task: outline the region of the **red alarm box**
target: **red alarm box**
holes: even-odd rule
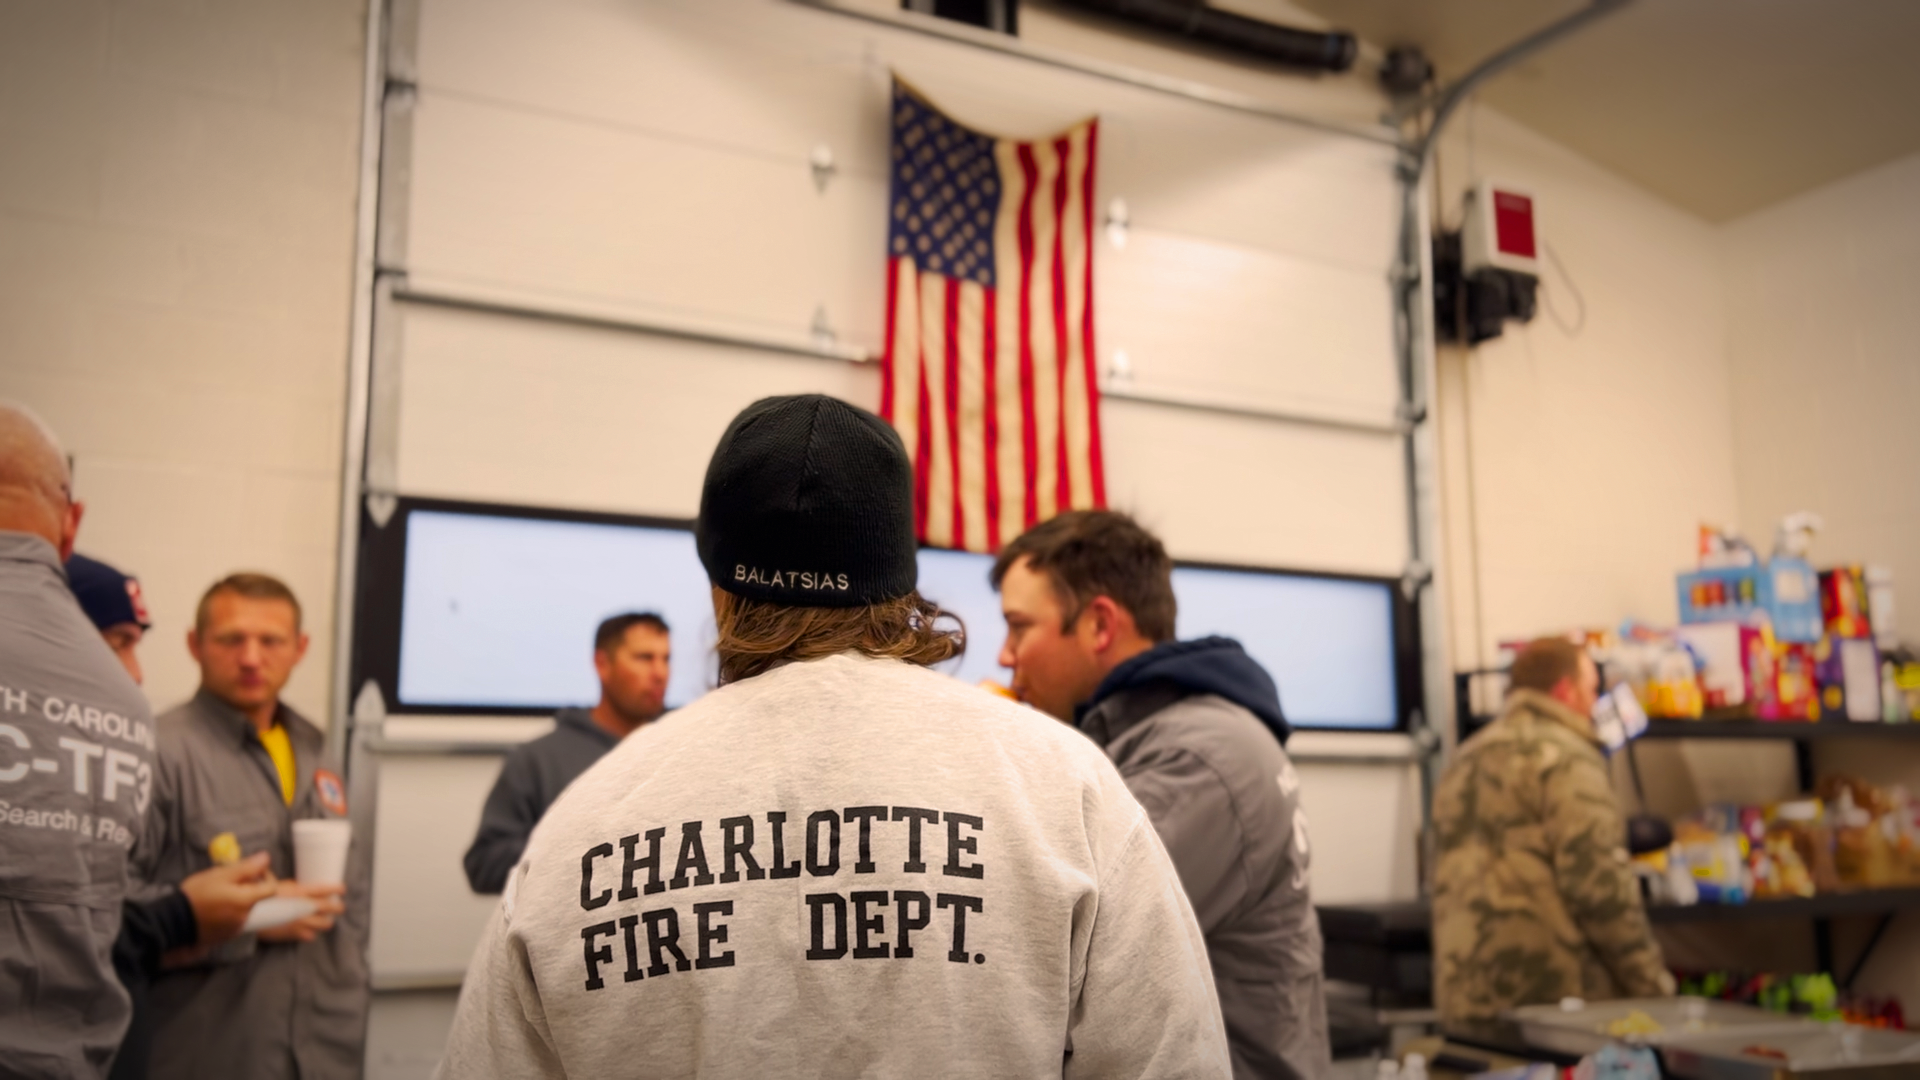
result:
[[[1468,273],[1487,267],[1538,277],[1540,255],[1535,213],[1536,205],[1532,192],[1514,185],[1492,181],[1481,181],[1469,192],[1463,231],[1463,270]]]

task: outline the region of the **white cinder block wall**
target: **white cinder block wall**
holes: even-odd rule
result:
[[[1728,370],[1717,233],[1713,227],[1492,110],[1469,105],[1444,137],[1437,166],[1438,220],[1448,229],[1460,228],[1465,189],[1477,178],[1491,178],[1535,192],[1539,235],[1548,250],[1539,315],[1472,349],[1442,345],[1439,351],[1452,639],[1458,668],[1493,663],[1496,642],[1577,626],[1614,626],[1627,616],[1668,625],[1677,618],[1673,574],[1693,562],[1698,522],[1736,520],[1731,378]]]
[[[1756,543],[1769,544],[1775,522],[1786,513],[1808,509],[1822,514],[1826,524],[1813,549],[1820,564],[1859,562],[1893,568],[1905,641],[1920,641],[1920,491],[1910,476],[1920,457],[1920,155],[1912,155],[1803,195],[1728,225],[1722,239],[1730,367],[1734,375],[1735,445],[1742,527]],[[1911,1011],[1920,1000],[1920,914],[1906,913],[1897,920],[1859,979],[1863,990],[1899,993]],[[1816,765],[1920,791],[1920,748],[1870,743],[1820,745]]]
[[[315,645],[288,690],[289,701],[319,723],[326,721],[364,45],[365,0],[268,0],[132,3],[103,0],[9,0],[0,7],[0,393],[34,407],[62,437],[76,464],[77,494],[89,504],[79,548],[140,576],[156,624],[142,652],[150,700],[164,708],[191,694],[198,679],[183,642],[198,596],[211,581],[238,568],[268,571],[285,578],[304,602]]]

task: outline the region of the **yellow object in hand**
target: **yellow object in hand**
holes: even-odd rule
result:
[[[232,832],[224,832],[212,839],[208,846],[208,855],[215,865],[228,865],[239,862],[242,857],[242,852],[238,840]]]
[[[1010,688],[992,679],[988,678],[980,681],[978,685],[982,688],[1009,700],[1018,701],[1018,695]]]

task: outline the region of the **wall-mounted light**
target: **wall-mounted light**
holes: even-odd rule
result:
[[[1128,208],[1124,199],[1116,197],[1109,202],[1106,218],[1106,231],[1109,242],[1114,249],[1120,250],[1126,247],[1130,225]]]
[[[1133,371],[1129,354],[1125,350],[1116,349],[1112,354],[1109,370],[1109,377],[1112,382],[1119,383],[1131,382]]]

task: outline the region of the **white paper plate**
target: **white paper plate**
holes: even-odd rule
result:
[[[242,928],[242,933],[251,933],[280,927],[310,915],[316,908],[316,904],[310,899],[298,897],[270,897],[258,902],[251,910]]]

